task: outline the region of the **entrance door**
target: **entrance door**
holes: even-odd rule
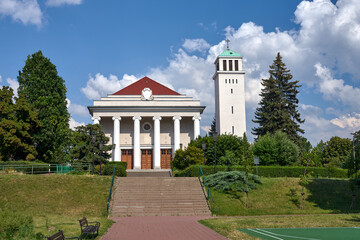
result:
[[[152,157],[152,149],[145,149],[141,150],[141,169],[152,169],[152,164],[153,166],[152,162],[153,158]]]
[[[161,149],[161,169],[170,169],[170,165],[172,154],[172,149]]]
[[[122,153],[121,157],[121,161],[127,162],[127,169],[132,169],[133,167],[133,150],[131,149],[122,149],[121,152]]]

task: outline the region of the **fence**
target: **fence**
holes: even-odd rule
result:
[[[74,163],[70,164],[18,164],[0,165],[0,174],[63,174],[68,173],[73,171],[86,172],[90,172],[92,168],[92,164],[90,163]]]

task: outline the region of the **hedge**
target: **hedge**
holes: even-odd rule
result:
[[[105,165],[103,173],[105,175],[112,175],[113,173],[114,165],[115,163],[116,172],[116,176],[122,177],[126,177],[127,176],[126,171],[127,166],[127,162],[110,162]]]
[[[49,168],[47,163],[42,162],[37,160],[38,161],[0,161],[0,172],[4,169],[8,170],[6,171],[11,171],[11,170],[28,174],[31,174],[32,172],[37,173],[47,173]],[[51,170],[56,172],[56,166],[54,165]],[[4,167],[6,166],[10,166],[11,167]],[[13,166],[12,168],[11,166],[12,164]],[[28,165],[28,167],[25,166]]]
[[[258,175],[265,177],[298,177],[304,173],[305,167],[301,166],[258,166]],[[311,167],[308,167],[307,172],[309,172],[312,177],[340,178],[348,178],[348,174],[346,169],[336,168]],[[193,165],[183,170],[175,170],[174,173],[176,177],[199,177],[200,174],[199,169],[199,165]],[[209,175],[214,173],[214,166],[201,166],[203,171],[204,175]],[[233,171],[244,171],[244,166],[232,166],[231,169]],[[229,167],[220,165],[217,167],[217,171],[227,171]],[[252,174],[256,174],[256,166],[252,170]]]

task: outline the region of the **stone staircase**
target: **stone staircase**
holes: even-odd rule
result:
[[[122,178],[117,178],[114,185],[114,191],[111,203],[111,208],[110,217],[136,216],[210,216],[211,214],[208,207],[207,202],[198,178],[193,178],[187,177],[182,178],[166,177],[126,177]]]

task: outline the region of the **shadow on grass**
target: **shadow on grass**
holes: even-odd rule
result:
[[[334,213],[358,213],[360,208],[360,190],[356,188],[355,193],[356,197],[354,208],[350,210],[350,206],[352,201],[352,193],[350,189],[348,180],[332,179],[312,179],[307,186],[310,193],[306,199],[308,202],[312,202],[316,204],[316,206],[322,209],[330,210]]]
[[[360,217],[354,216],[352,216],[352,219],[344,219],[347,221],[360,223]]]

